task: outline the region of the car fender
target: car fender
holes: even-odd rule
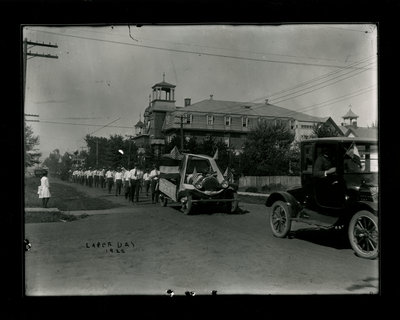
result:
[[[358,201],[354,203],[351,208],[353,213],[357,212],[361,210],[365,210],[369,211],[375,215],[378,215],[378,204],[377,202],[363,201]]]
[[[266,207],[271,207],[275,201],[283,201],[289,205],[292,209],[292,215],[296,215],[297,212],[301,209],[301,205],[299,203],[294,197],[294,196],[284,191],[281,191],[277,192],[273,192],[267,199],[265,203]]]

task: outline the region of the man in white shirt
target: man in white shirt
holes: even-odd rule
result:
[[[109,167],[108,171],[106,173],[106,178],[108,190],[109,195],[110,194],[112,189],[113,183],[113,179],[114,175],[112,169],[111,171],[111,167]]]
[[[138,201],[139,203],[139,195],[141,187],[143,176],[144,173],[141,165],[136,165],[132,177],[132,171],[131,174],[131,187],[132,201],[133,203],[135,199],[137,203]]]
[[[154,164],[152,168],[153,168],[149,175],[151,182],[151,191],[152,203],[158,203],[159,194],[158,191],[158,181],[160,172],[161,171],[157,170],[157,166]]]
[[[146,197],[150,196],[149,195],[150,182],[151,182],[149,169],[146,169],[144,174],[143,177],[144,190],[146,191]]]
[[[129,174],[130,182],[130,186],[129,201],[134,202],[134,196],[136,188],[137,181],[136,170],[136,164],[134,164],[132,169],[131,169]]]
[[[104,168],[101,170],[100,171],[100,187],[103,189],[104,188],[106,183],[104,182],[106,181],[105,176],[105,172],[106,172]]]
[[[114,180],[116,187],[116,194],[114,195],[119,196],[121,194],[122,182],[123,175],[121,170],[119,166],[116,171],[114,176]]]
[[[127,199],[129,198],[130,190],[130,171],[128,170],[129,168],[123,172],[123,179],[124,191],[125,199]]]

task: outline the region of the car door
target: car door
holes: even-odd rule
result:
[[[318,157],[322,156],[323,150],[327,149],[330,150],[330,160],[329,158],[330,166],[327,161],[326,167],[322,170],[330,169],[327,167],[336,167],[337,171],[333,174],[329,174],[326,176],[313,176],[313,191],[315,202],[319,207],[324,208],[339,209],[344,207],[345,201],[345,183],[343,179],[337,157],[338,147],[337,143],[320,143],[315,145],[314,154],[314,165]]]

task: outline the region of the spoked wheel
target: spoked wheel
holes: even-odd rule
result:
[[[377,258],[378,254],[378,237],[379,233],[378,228],[378,221],[377,216],[368,211],[363,210],[356,213],[352,218],[349,225],[348,234],[350,243],[353,249],[357,255],[363,258],[372,259]]]
[[[273,233],[275,237],[283,238],[287,236],[291,229],[290,210],[288,206],[285,202],[281,201],[276,201],[271,208],[270,221],[270,225]]]
[[[182,205],[181,209],[184,214],[189,215],[191,213],[192,207],[192,196],[190,195],[187,196],[187,201],[183,203],[182,204]]]
[[[238,197],[237,193],[234,193],[233,196],[234,201],[230,202],[226,202],[225,207],[226,213],[235,213],[238,209],[238,203],[239,205]]]

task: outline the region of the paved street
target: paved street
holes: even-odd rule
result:
[[[163,295],[167,289],[172,289],[178,295],[183,295],[185,291],[195,291],[197,295],[208,295],[214,289],[220,294],[337,294],[377,293],[379,289],[378,274],[379,260],[367,260],[356,257],[347,243],[332,237],[332,233],[317,231],[303,225],[295,225],[291,238],[279,239],[272,236],[268,223],[269,211],[262,205],[240,203],[241,213],[230,215],[216,211],[212,212],[207,207],[201,208],[192,216],[186,216],[173,206],[163,207],[152,204],[147,200],[138,205],[132,205],[120,197],[106,195],[106,191],[76,186],[80,189],[109,198],[126,206],[114,209],[91,212],[88,218],[71,222],[25,224],[25,233],[33,248],[26,253],[26,287],[28,295],[89,295],[118,294],[150,294]]]

